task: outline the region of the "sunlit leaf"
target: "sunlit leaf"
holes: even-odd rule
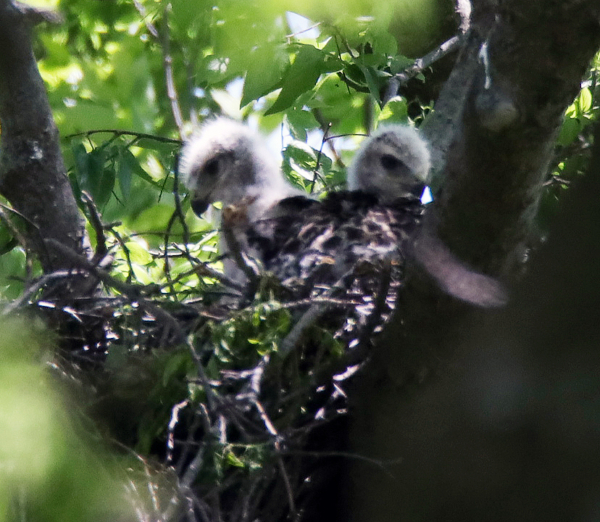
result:
[[[571,118],[567,117],[564,121],[559,134],[558,141],[561,145],[566,146],[574,141],[578,135],[581,129],[581,124],[579,120],[575,118]]]
[[[389,100],[382,109],[378,117],[378,122],[397,123],[405,123],[408,117],[406,100],[403,98],[398,96]]]
[[[296,139],[303,141],[305,141],[307,137],[307,130],[317,128],[319,125],[315,118],[313,113],[309,111],[299,109],[294,107],[285,112],[285,118],[291,132]]]
[[[230,450],[226,452],[226,460],[228,464],[235,467],[244,468],[245,466],[244,462],[237,457],[231,450]]]
[[[580,92],[578,97],[576,101],[577,105],[578,114],[583,115],[588,112],[591,108],[592,104],[592,96],[591,92],[589,88],[583,88]]]
[[[310,45],[302,45],[293,62],[284,76],[282,83],[282,89],[276,101],[266,112],[266,114],[273,114],[281,111],[292,105],[300,95],[314,87],[321,73],[326,69],[325,62],[325,55],[321,51]]]
[[[240,105],[242,107],[264,95],[274,89],[281,78],[287,64],[287,56],[282,45],[278,44],[267,44],[253,50],[249,58],[248,68],[244,83],[243,93]]]

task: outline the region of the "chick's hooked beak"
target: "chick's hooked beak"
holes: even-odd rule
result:
[[[208,198],[202,198],[193,196],[191,202],[191,206],[194,213],[200,218],[204,212],[208,209],[209,203]]]

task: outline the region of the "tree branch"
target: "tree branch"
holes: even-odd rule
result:
[[[445,56],[459,48],[463,40],[462,36],[454,36],[423,57],[415,60],[413,64],[400,73],[393,76],[390,80],[382,101],[385,104],[395,96],[397,95],[399,86],[421,73],[426,69]]]
[[[158,41],[161,47],[163,55],[163,64],[165,76],[165,83],[167,91],[167,95],[170,101],[173,117],[181,138],[185,137],[183,119],[178,97],[173,77],[173,63],[170,47],[170,38],[168,22],[168,13],[171,7],[169,3],[165,4],[163,12],[163,28],[160,32],[151,21],[147,19],[147,15],[145,7],[139,1],[134,0],[134,4],[139,13],[144,19],[146,27],[151,35]]]
[[[462,86],[449,84],[441,97],[463,100],[460,109],[454,116],[451,140],[441,178],[437,180],[436,209],[441,225],[439,234],[458,256],[476,267],[494,275],[514,273],[522,262],[522,254],[530,236],[542,188],[565,109],[579,91],[581,78],[600,43],[598,4],[588,1],[557,2],[540,0],[524,3],[512,0],[497,8],[494,2],[481,0],[473,3],[468,49],[459,59],[458,68],[470,70],[470,76],[462,79]],[[434,143],[440,134],[431,125],[429,135]],[[449,116],[440,110],[438,120]]]
[[[84,225],[67,178],[59,144],[59,135],[50,110],[44,85],[38,70],[32,50],[28,19],[32,19],[32,8],[28,8],[25,13],[8,0],[0,0],[0,120],[2,128],[0,166],[0,192],[29,223],[26,233],[29,244],[33,246],[45,272],[72,268],[71,260],[50,245],[46,248],[41,238],[52,239],[79,253],[83,253]]]

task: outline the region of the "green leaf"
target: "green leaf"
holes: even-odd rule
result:
[[[571,118],[567,117],[564,121],[559,134],[558,141],[560,145],[566,146],[572,143],[576,139],[578,135],[581,130],[582,126],[580,122],[577,118]]]
[[[407,105],[405,99],[399,96],[396,96],[388,101],[381,111],[378,118],[378,122],[401,123],[405,123],[408,118]]]
[[[131,225],[134,230],[145,232],[149,232],[157,230],[165,230],[174,212],[172,205],[162,204],[157,203],[142,211],[135,219]],[[173,230],[174,234],[178,232],[178,226]]]
[[[140,164],[139,160],[128,150],[129,154],[124,154],[124,160],[127,161],[132,170],[133,174],[157,188],[162,190],[163,184],[157,181],[150,176],[144,169]]]
[[[71,146],[74,159],[76,173],[79,180],[87,177],[88,173],[88,160],[87,156],[88,154],[83,144],[81,143],[76,143]]]
[[[143,240],[139,239],[128,241],[126,244],[129,254],[131,261],[140,265],[145,265],[153,261],[153,257],[148,251],[148,246]]]
[[[295,139],[305,141],[307,137],[307,130],[317,128],[319,125],[312,112],[310,111],[302,110],[294,107],[286,111],[285,120],[289,127],[291,132]]]
[[[204,0],[171,0],[170,5],[171,9],[170,20],[178,29],[185,33],[196,26],[200,22],[207,24],[209,19],[211,7],[209,3]]]
[[[11,231],[4,224],[0,222],[0,256],[5,254],[11,251],[14,247],[18,245],[18,241],[14,238]]]
[[[169,382],[174,376],[178,376],[181,378],[180,374],[184,372],[189,362],[190,358],[188,351],[180,351],[170,356],[167,360],[164,369],[162,380],[163,386],[167,386]]]
[[[26,258],[25,252],[20,248],[14,248],[8,252],[4,253],[0,256],[0,293],[4,299],[11,300],[15,299],[22,295],[24,287],[24,282],[29,276],[25,268]]]
[[[315,86],[323,68],[326,55],[314,47],[309,45],[303,45],[300,49],[295,58],[294,62],[289,68],[283,79],[282,89],[278,97],[272,106],[266,111],[266,115],[273,114],[284,110],[291,106],[301,94],[311,89]]]
[[[344,73],[347,79],[353,84],[354,88],[365,92],[368,90],[364,73],[362,69],[357,63],[351,63],[345,62]]]
[[[71,133],[81,132],[95,128],[110,128],[115,126],[117,119],[114,109],[86,100],[78,100],[75,106],[65,108],[65,123],[62,132]]]
[[[106,150],[102,148],[96,148],[87,154],[82,144],[78,146],[73,147],[73,152],[80,185],[82,189],[88,192],[99,207],[103,207],[109,200],[113,190],[115,181],[115,173],[113,169],[105,167],[106,155]]]
[[[313,171],[317,168],[317,155],[313,148],[307,144],[297,140],[295,140],[287,146],[284,151],[284,158],[288,160],[295,170],[308,179],[312,179],[313,175]],[[306,174],[310,174],[308,178]]]
[[[589,88],[583,88],[579,94],[576,102],[578,114],[581,116],[590,111],[592,104],[592,96],[591,92]]]
[[[268,93],[275,89],[280,81],[287,63],[286,57],[283,46],[270,44],[254,49],[250,56],[250,60],[244,83],[242,98],[240,104],[240,108]]]
[[[226,462],[230,465],[235,467],[244,468],[245,466],[244,462],[237,457],[231,450],[227,450],[226,455]]]
[[[134,168],[134,164],[137,164],[137,161],[131,152],[127,149],[121,151],[119,158],[117,175],[121,192],[125,200],[129,199],[131,189],[132,173]]]
[[[377,80],[377,76],[376,71],[371,67],[362,65],[358,65],[363,74],[370,93],[374,100],[376,100],[379,104],[380,100],[380,89],[379,84]]]
[[[397,74],[403,71],[409,67],[414,64],[414,60],[401,55],[397,55],[392,58],[390,65],[390,72],[393,74]]]
[[[98,206],[103,207],[111,197],[115,182],[116,176],[114,168],[105,166],[105,155],[98,149],[96,149],[89,154],[90,168],[88,181],[90,182],[90,190],[93,198]]]
[[[398,53],[398,44],[396,39],[388,32],[380,27],[370,26],[365,32],[365,40],[371,44],[375,54],[394,56]]]
[[[136,145],[145,149],[159,152],[162,155],[167,156],[172,153],[174,149],[178,148],[180,146],[172,142],[166,142],[161,140],[149,138],[144,137],[136,141]]]

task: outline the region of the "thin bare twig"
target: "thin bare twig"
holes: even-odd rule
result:
[[[184,488],[190,488],[197,476],[201,469],[204,457],[205,446],[201,445],[196,455],[192,461],[189,465],[180,482]]]
[[[17,216],[27,224],[33,232],[28,241],[18,228],[13,224],[6,213],[2,213],[3,221],[15,236],[26,251],[28,253],[36,251],[32,247],[31,242],[33,234],[35,234],[36,238],[40,243],[40,247],[43,251],[43,255],[47,257],[50,255],[46,246],[43,240],[44,239],[39,229],[33,222],[20,212],[9,206],[0,203],[0,209]],[[29,255],[28,258],[28,272],[30,272],[30,268]]]
[[[167,284],[169,287],[173,295],[176,295],[176,293],[173,281],[171,275],[168,252],[169,244],[169,239],[170,231],[178,216],[177,209],[171,214],[167,225],[164,236],[163,271],[167,280]],[[187,243],[185,247],[187,249]]]
[[[371,464],[385,471],[389,476],[393,476],[387,468],[392,465],[396,465],[400,463],[404,460],[402,457],[395,459],[383,460],[371,458],[363,455],[353,453],[337,451],[325,451],[321,452],[317,451],[294,451],[284,451],[284,455],[314,456],[319,458],[326,457],[337,457],[355,460],[357,460]]]
[[[287,357],[299,344],[302,338],[302,334],[311,326],[329,309],[328,305],[315,299],[313,299],[314,304],[305,312],[285,338],[280,345],[279,352],[282,358]],[[331,295],[340,290],[347,290],[351,284],[349,277],[353,274],[351,270],[343,276],[328,290],[325,303],[329,300]]]
[[[191,446],[197,446],[198,442],[194,441],[194,437],[199,426],[201,422],[205,422],[201,415],[194,415],[192,423],[188,431],[188,436],[186,441],[183,445],[183,449],[179,458],[176,471],[177,472],[177,476],[181,476],[185,465],[189,462],[188,458],[191,451]]]
[[[241,522],[248,522],[250,515],[250,501],[254,496],[256,490],[259,484],[260,478],[260,477],[252,481],[249,486],[248,491],[244,497],[241,513]]]
[[[96,234],[96,244],[97,242],[96,250],[92,259],[92,262],[96,264],[103,260],[109,252],[106,245],[106,239],[104,233],[104,227],[99,212],[94,203],[90,195],[86,192],[82,191],[81,196],[88,210],[90,222]]]
[[[285,468],[281,454],[278,457],[278,465],[281,474],[284,480],[284,483],[288,497],[289,506],[291,515],[294,516],[296,515],[296,510],[293,492],[290,480],[286,469]],[[279,444],[277,448],[279,452],[280,450]]]
[[[277,452],[278,467],[283,478],[288,497],[288,500],[291,514],[294,515],[296,512],[294,497],[290,480],[281,455],[281,446],[279,434],[270,419],[262,403],[256,399],[251,402],[253,402],[265,427],[270,435],[274,438],[274,445]]]
[[[203,365],[201,359],[193,346],[190,342],[187,342],[186,345],[189,351],[193,358],[197,368],[198,374],[199,379],[203,387],[207,399],[208,407],[210,410],[210,412],[215,412],[218,406],[217,401],[218,399],[216,395],[213,391],[212,387],[205,373]]]
[[[142,309],[155,317],[159,321],[163,323],[164,328],[160,342],[160,346],[164,346],[171,342],[177,344],[185,342],[185,335],[179,323],[172,315],[150,300],[143,298],[139,298],[137,301]]]
[[[0,208],[0,221],[9,229],[11,233],[16,239],[21,246],[28,252],[28,244],[27,239],[23,236],[18,228],[12,221],[4,211]],[[6,208],[10,210],[9,208],[2,205],[0,206]]]
[[[144,298],[144,295],[157,290],[156,285],[144,286],[125,283],[113,277],[105,271],[97,266],[86,258],[78,254],[68,247],[53,239],[47,239],[46,242],[58,251],[75,265],[79,267],[98,279],[108,286],[114,288],[126,296],[133,301],[138,303],[141,308],[153,316],[164,325],[165,329],[162,334],[161,345],[166,344],[172,337],[172,342],[176,343],[180,343],[185,340],[185,336],[177,320],[155,303]]]
[[[186,253],[189,255],[188,244],[190,239],[190,235],[189,231],[182,208],[180,195],[179,192],[179,157],[176,155],[174,169],[174,186],[173,190],[175,202],[175,206],[176,212],[179,218],[182,225],[183,230],[183,234],[182,238],[183,240]]]
[[[148,15],[146,10],[143,4],[137,0],[133,0],[133,3],[136,9],[140,14],[148,31],[153,37],[157,39],[159,38],[159,34],[154,24],[148,19]]]
[[[126,281],[130,284],[134,277],[134,271],[130,251],[125,242],[117,231],[115,230],[116,224],[112,224],[104,227],[113,234],[124,254],[125,258],[128,268],[128,273]]]
[[[363,302],[355,300],[316,296],[287,303],[280,303],[280,307],[283,309],[290,309],[308,307],[314,304],[328,305],[332,307],[349,308],[363,304]]]
[[[40,277],[36,282],[28,286],[20,297],[9,304],[2,310],[1,315],[6,316],[28,304],[29,299],[48,284],[56,280],[72,277],[74,273],[72,270],[60,270]]]
[[[177,145],[181,145],[182,141],[177,139],[169,138],[146,133],[131,131],[127,131],[115,129],[97,129],[93,130],[72,134],[64,136],[64,139],[68,139],[78,137],[88,137],[100,133],[110,133],[115,135],[115,137],[126,136],[134,136],[135,138],[134,142],[143,139],[147,139],[165,143],[169,143]]]
[[[543,186],[546,187],[554,185],[565,185],[567,186],[571,184],[571,181],[562,177],[554,175],[551,175],[549,179],[543,183]]]
[[[239,291],[244,291],[244,286],[236,282],[226,276],[220,272],[212,268],[203,262],[199,262],[199,263],[193,270],[193,272],[196,272],[201,275],[207,275],[217,280],[226,286]]]
[[[86,258],[58,241],[50,238],[45,240],[45,243],[51,246],[58,251],[73,264],[86,271],[97,278],[108,286],[114,288],[125,295],[138,299],[144,289],[142,286],[125,283],[113,277]]]
[[[299,344],[302,338],[302,334],[320,318],[327,310],[328,306],[320,303],[312,306],[307,310],[297,322],[282,342],[278,351],[281,357],[285,359]]]
[[[164,238],[164,272],[173,294],[176,294],[171,274],[168,254],[169,238],[172,227],[178,218],[183,230],[183,236],[182,238],[185,252],[187,259],[191,259],[191,255],[188,246],[190,236],[189,231],[182,208],[179,194],[178,171],[178,158],[176,158],[174,168],[174,183],[173,192],[175,204],[175,209],[169,220]]]
[[[288,41],[288,44],[291,44],[291,39],[294,38],[299,35],[309,31],[318,27],[323,24],[321,23],[323,22],[318,22],[306,28],[291,34],[286,35],[285,37]]]
[[[442,44],[437,48],[421,58],[416,59],[412,65],[408,67],[403,71],[393,76],[390,80],[382,101],[384,105],[390,100],[397,95],[399,87],[410,79],[416,76],[431,65],[451,52],[459,48],[464,40],[463,35],[458,35],[451,38]]]
[[[163,30],[159,32],[156,27],[148,18],[147,12],[145,8],[138,0],[134,0],[134,6],[143,18],[146,27],[151,36],[157,40],[160,44],[163,52],[163,63],[165,75],[165,80],[167,91],[167,95],[170,101],[172,113],[181,138],[185,136],[182,115],[173,77],[173,62],[170,50],[170,39],[168,23],[168,11],[171,7],[170,3],[165,4],[163,12]]]
[[[330,122],[326,127],[323,132],[323,136],[321,142],[321,144],[317,156],[316,161],[316,165],[313,174],[313,178],[311,184],[309,193],[312,195],[316,181],[319,176],[318,171],[322,154],[324,144],[326,143],[326,138],[331,128]]]
[[[240,292],[244,289],[244,286],[234,281],[215,269],[211,267],[206,263],[195,258],[190,254],[188,260],[195,266],[190,270],[180,273],[177,277],[173,279],[173,283],[177,283],[195,273],[201,276],[208,276],[218,281],[224,285]],[[176,245],[171,245],[172,247],[177,248],[181,251]],[[186,255],[185,254],[182,250],[182,255]]]

